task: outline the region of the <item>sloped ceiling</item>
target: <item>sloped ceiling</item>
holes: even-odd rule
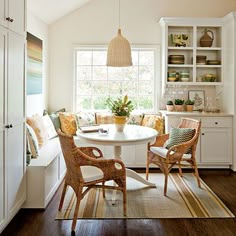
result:
[[[36,16],[40,19],[47,24],[50,24],[56,21],[62,17],[75,10],[79,8],[91,0],[27,0],[27,9],[29,10]]]

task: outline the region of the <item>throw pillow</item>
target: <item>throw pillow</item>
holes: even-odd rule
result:
[[[38,157],[39,147],[38,141],[35,133],[32,127],[31,127],[27,124],[26,123],[26,128],[27,142],[29,150],[27,150],[31,153],[31,157],[33,158],[37,158]]]
[[[145,114],[143,119],[142,122],[142,126],[146,126],[157,130],[159,135],[162,135],[164,132],[164,121],[163,117],[159,116],[161,115],[151,114]]]
[[[58,135],[57,134],[57,133],[55,129],[51,119],[50,118],[48,114],[46,116],[45,114],[42,118],[44,124],[46,128],[48,139],[50,139]]]
[[[52,121],[53,124],[55,129],[56,130],[61,128],[61,125],[59,117],[59,112],[65,112],[66,110],[67,109],[63,108],[50,114],[48,113],[49,112],[45,110],[43,111],[43,115],[44,115],[49,114],[49,116]]]
[[[46,127],[45,127],[41,116],[35,115],[36,116],[28,117],[27,120],[27,124],[32,127],[36,135],[38,142],[40,148],[45,144],[47,143],[48,139]]]
[[[195,129],[187,128],[171,128],[171,129],[167,145],[166,146],[167,149],[171,148],[172,146],[180,144],[184,142],[190,141],[193,137],[195,133]],[[190,153],[191,151],[191,149],[190,149],[185,153]]]
[[[77,119],[78,126],[94,125],[96,123],[95,120],[95,114],[91,112],[80,112],[75,114]]]
[[[113,122],[113,115],[110,113],[106,112],[102,113],[104,112],[99,113],[101,112],[96,112],[95,114],[96,124],[112,124]]]
[[[139,114],[131,114],[128,119],[127,124],[140,125],[141,125],[144,115],[143,113]]]
[[[75,114],[68,112],[59,112],[59,117],[61,125],[61,130],[65,133],[71,135],[75,135],[77,130],[77,125],[76,118]]]

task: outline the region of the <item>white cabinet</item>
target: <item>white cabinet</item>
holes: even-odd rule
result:
[[[183,112],[167,112],[163,111],[162,113],[165,117],[165,121],[166,133],[169,133],[171,127],[176,127],[180,123],[181,117],[187,117],[199,120],[201,120],[202,124],[197,148],[196,157],[199,167],[216,168],[227,168],[231,167],[232,163],[232,140],[233,136],[232,134],[233,120],[233,116],[224,114],[219,115],[215,114],[199,113],[189,112],[191,113]]]
[[[201,136],[200,140],[201,144],[201,163],[206,164],[232,164],[232,117],[201,117],[202,123]]]
[[[25,38],[22,36],[1,26],[0,27],[0,176],[0,232],[15,215],[25,200],[26,195],[25,168],[26,170],[25,157],[25,76]]]
[[[162,72],[163,90],[166,85],[217,85],[222,84],[223,80],[222,71],[223,64],[222,57],[223,52],[222,45],[222,30],[223,24],[221,18],[174,18],[162,17],[159,23],[162,31]],[[209,47],[203,47],[200,43],[200,39],[203,35],[205,29],[209,30],[209,36],[212,37],[212,32],[214,39],[212,45]],[[213,74],[216,80],[205,78],[206,74]],[[206,58],[204,61],[196,59],[199,56],[205,56]],[[180,42],[182,43],[175,43]]]
[[[26,0],[0,0],[0,25],[4,26],[13,31],[23,35],[24,34],[26,30],[25,27],[26,23],[25,25]]]

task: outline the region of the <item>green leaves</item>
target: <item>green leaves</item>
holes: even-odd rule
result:
[[[130,112],[134,110],[134,108],[132,104],[132,101],[129,101],[127,94],[126,96],[125,94],[124,98],[117,98],[117,100],[113,100],[109,97],[108,99],[107,97],[106,103],[109,108],[114,115],[119,116],[127,116],[127,118],[130,114]]]

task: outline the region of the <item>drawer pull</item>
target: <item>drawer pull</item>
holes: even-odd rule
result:
[[[219,122],[215,122],[216,126],[218,123]]]
[[[202,135],[205,135],[203,132]]]

